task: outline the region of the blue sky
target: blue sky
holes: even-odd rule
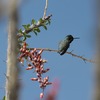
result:
[[[72,51],[73,49],[73,53],[83,56],[89,59],[93,59],[95,54],[95,26],[96,22],[95,9],[95,1],[91,0],[59,0],[57,3],[57,0],[49,0],[48,6],[47,15],[51,14],[53,15],[51,19],[51,25],[49,26],[47,31],[41,28],[41,33],[39,33],[36,37],[32,32],[32,37],[28,42],[30,45],[30,47],[57,49],[58,49],[58,45],[59,41],[63,39],[66,35],[70,34],[74,36],[75,37],[80,37],[80,39],[72,42],[70,47],[67,51]],[[88,62],[86,63],[80,59],[73,57],[70,55],[66,54],[62,56],[61,57],[58,53],[52,52],[44,52],[43,54],[43,58],[47,59],[49,63],[45,64],[45,68],[50,68],[50,71],[45,75],[50,77],[50,81],[52,81],[56,78],[59,79],[60,83],[60,88],[57,96],[57,100],[63,100],[61,99],[70,100],[74,100],[72,99],[79,100],[91,100],[93,94],[94,84],[94,64]],[[23,0],[23,2],[19,7],[19,19],[20,17],[19,24],[19,28],[22,28],[22,25],[25,24],[31,23],[31,21],[33,18],[37,20],[43,16],[44,7],[45,3],[45,0]],[[41,91],[37,82],[33,82],[29,79],[35,75],[30,71],[25,71],[25,67],[21,67],[22,71],[21,75],[19,76],[23,79],[21,80],[22,86],[20,94],[20,100],[38,100],[39,98],[39,94]],[[6,20],[3,19],[0,23],[0,33],[1,31],[0,44],[1,48],[0,51],[1,55],[0,60],[1,69],[0,70],[0,87],[2,87],[0,90],[0,99],[4,96],[5,78],[4,73],[6,73],[6,63],[2,60],[6,60],[7,38],[7,29]],[[45,90],[47,91],[50,87],[50,86]]]

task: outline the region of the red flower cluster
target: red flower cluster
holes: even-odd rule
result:
[[[26,70],[30,70],[34,68],[36,73],[37,78],[36,76],[36,78],[31,78],[32,81],[38,81],[40,84],[40,89],[41,87],[44,91],[44,88],[48,85],[53,84],[50,82],[48,82],[49,78],[48,76],[42,79],[42,74],[47,72],[51,69],[47,68],[49,69],[44,69],[44,63],[48,62],[47,61],[41,58],[41,55],[43,51],[41,48],[41,50],[37,50],[35,47],[33,50],[29,50],[26,48],[27,46],[26,42],[24,42],[22,48],[20,49],[20,53],[19,60],[22,64],[23,63],[25,58],[26,59],[29,61],[28,68],[27,66]],[[39,95],[43,94],[45,93],[42,93]]]

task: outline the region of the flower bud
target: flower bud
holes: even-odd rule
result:
[[[31,67],[27,67],[26,70],[30,70],[33,69],[33,66],[29,66]]]
[[[42,49],[38,52],[39,56],[43,51],[43,49]]]
[[[44,93],[40,93],[40,99],[42,99],[44,95]]]
[[[37,81],[39,79],[37,78],[31,78],[32,81]]]

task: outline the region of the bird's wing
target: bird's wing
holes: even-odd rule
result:
[[[61,50],[63,41],[61,40],[58,45],[58,51]]]
[[[59,51],[60,49],[60,51],[66,47],[66,44],[64,40],[62,40],[59,42],[58,49]]]
[[[59,42],[58,49],[58,54],[59,52],[61,56],[62,55],[66,52],[70,45],[68,44],[66,40],[63,40]]]

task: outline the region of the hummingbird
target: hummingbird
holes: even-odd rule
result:
[[[58,53],[61,55],[65,54],[65,53],[70,46],[70,43],[75,39],[80,39],[77,37],[74,38],[72,35],[67,35],[63,41],[62,39],[59,43],[58,48]]]

